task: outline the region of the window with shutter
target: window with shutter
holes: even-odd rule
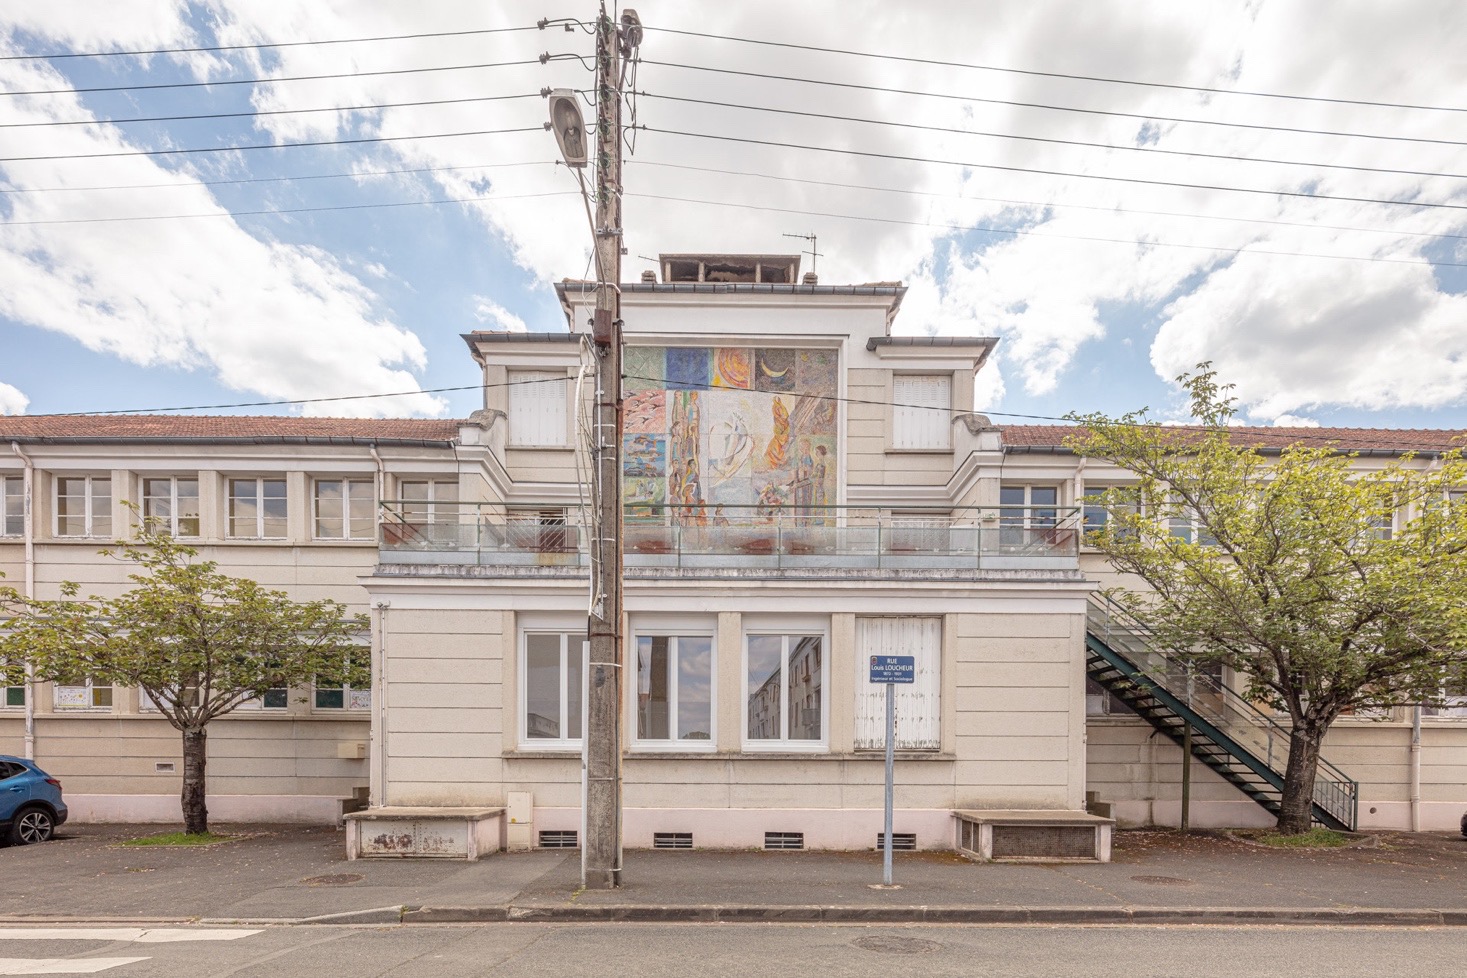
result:
[[[886,697],[885,684],[874,684],[869,681],[869,660],[872,655],[909,655],[915,657],[916,679],[913,684],[900,684],[895,687],[896,749],[940,749],[941,634],[941,619],[936,617],[911,617],[907,618],[857,618],[857,652],[855,748],[860,749],[885,749]]]
[[[951,448],[952,393],[950,375],[896,375],[893,379],[893,426],[892,447],[896,449],[919,450],[946,450]]]
[[[563,373],[536,371],[511,371],[508,376],[509,384],[509,440],[511,445],[525,447],[565,447],[568,443],[567,402],[567,379]]]

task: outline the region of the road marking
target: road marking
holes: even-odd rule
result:
[[[260,933],[259,929],[130,928],[122,927],[100,928],[74,928],[10,927],[0,929],[0,940],[72,940],[117,941],[139,943],[167,943],[197,941],[230,941]],[[0,975],[12,973],[0,971]]]
[[[149,957],[126,957],[122,958],[46,959],[24,959],[0,958],[0,975],[47,975],[92,974],[134,963],[146,961]]]

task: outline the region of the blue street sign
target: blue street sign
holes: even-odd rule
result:
[[[915,680],[915,656],[872,655],[870,659],[870,683],[881,683],[913,684]]]

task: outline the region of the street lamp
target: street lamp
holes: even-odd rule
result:
[[[545,127],[553,131],[564,161],[568,167],[580,169],[586,167],[588,159],[588,149],[584,121],[576,92],[571,89],[555,89],[548,94],[548,107],[550,120]]]

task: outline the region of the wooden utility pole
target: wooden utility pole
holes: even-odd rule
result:
[[[621,425],[622,330],[619,287],[622,251],[620,37],[603,4],[597,21],[596,142],[596,193],[595,240],[597,275],[596,299],[592,323],[596,370],[594,425],[594,469],[596,509],[593,521],[592,607],[589,622],[589,666],[585,739],[585,837],[582,841],[582,883],[588,888],[615,888],[621,883],[622,795],[622,633],[623,607]]]

